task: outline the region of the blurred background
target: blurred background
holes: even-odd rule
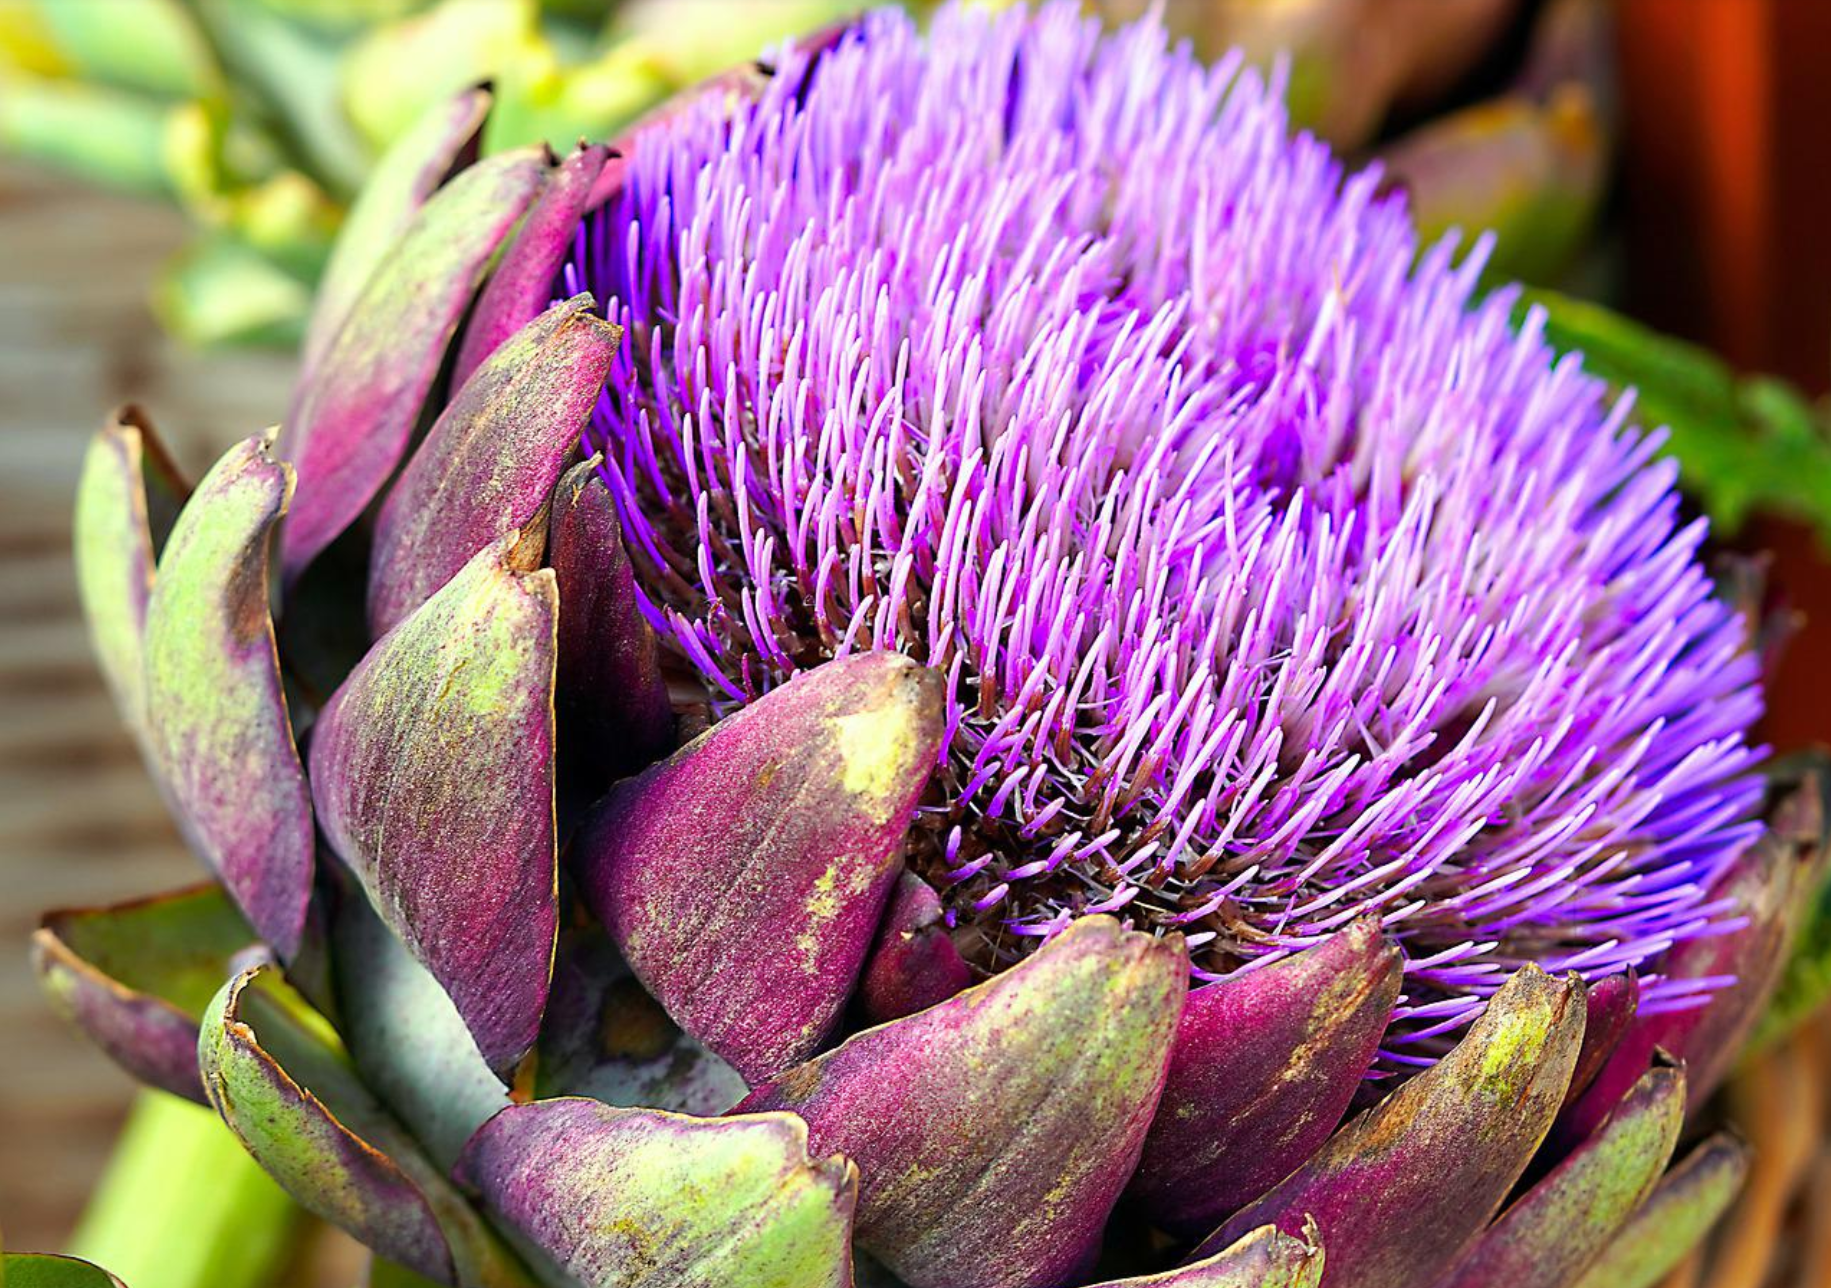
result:
[[[611,136],[665,96],[792,33],[823,26],[858,6],[816,0],[0,0],[0,833],[0,1217],[9,1247],[64,1248],[130,1103],[129,1082],[41,1004],[24,944],[44,908],[115,901],[197,878],[92,669],[70,577],[68,508],[83,444],[110,409],[129,399],[143,405],[192,478],[229,442],[278,419],[286,405],[295,343],[331,238],[367,167],[423,106],[469,83],[491,80],[499,99],[485,147]],[[1831,689],[1818,675],[1831,650],[1831,434],[1831,76],[1831,3],[1806,0],[1164,0],[1165,20],[1211,56],[1234,44],[1286,75],[1294,116],[1358,163],[1380,161],[1426,234],[1494,229],[1493,284],[1521,278],[1550,313],[1554,342],[1582,345],[1604,377],[1641,387],[1644,421],[1670,424],[1690,498],[1714,519],[1725,550],[1770,552],[1768,608],[1798,629],[1782,658],[1767,736],[1782,751],[1822,740],[1831,729]],[[1780,1126],[1825,1114],[1815,1089],[1762,1086],[1759,1097],[1806,1096]],[[347,1266],[331,1248],[322,1280],[348,1283]],[[1123,18],[1147,6],[1112,0],[1089,7]]]

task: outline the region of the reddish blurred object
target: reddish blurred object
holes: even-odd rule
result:
[[[1831,389],[1831,103],[1831,4],[1815,0],[1618,0],[1623,145],[1620,159],[1629,310],[1657,327],[1702,342],[1746,370],[1781,374],[1815,394]]]
[[[1704,343],[1743,369],[1781,374],[1817,395],[1831,389],[1831,75],[1831,4],[1813,0],[1618,0],[1621,125],[1620,176],[1628,310],[1657,327]],[[1831,740],[1831,688],[1821,677],[1831,650],[1831,556],[1805,528],[1761,521],[1744,533],[1744,545],[1773,550],[1772,578],[1788,603],[1804,615],[1805,627],[1785,652],[1773,686],[1764,734],[1780,752]]]
[[[1772,555],[1767,574],[1784,608],[1797,616],[1798,630],[1780,651],[1779,660],[1770,678],[1766,714],[1758,733],[1780,755],[1831,742],[1831,686],[1824,681],[1824,666],[1831,653],[1831,559],[1813,532],[1799,524],[1764,518],[1748,525],[1737,544]]]

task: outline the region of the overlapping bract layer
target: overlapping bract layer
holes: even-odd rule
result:
[[[678,114],[632,157],[616,197],[584,227],[556,291],[592,290],[629,334],[593,423],[650,620],[727,711],[828,658],[875,647],[903,650],[947,676],[944,799],[922,816],[914,859],[994,965],[1087,911],[1185,930],[1200,977],[1304,945],[1373,911],[1407,943],[1414,1029],[1456,1021],[1524,960],[1601,977],[1729,920],[1704,893],[1753,836],[1748,726],[1759,709],[1755,663],[1696,560],[1702,526],[1680,526],[1671,470],[1573,362],[1555,362],[1533,323],[1514,334],[1508,293],[1474,299],[1482,253],[1418,252],[1402,204],[1286,128],[1278,94],[1233,62],[1205,69],[1147,25],[1113,37],[1059,5],[1036,15],[944,12],[925,39],[900,15],[874,14],[802,77],[799,63],[734,118],[724,104]],[[1647,973],[1648,1006],[1688,1005],[1682,988]]]

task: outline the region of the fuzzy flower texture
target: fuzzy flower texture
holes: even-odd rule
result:
[[[880,12],[803,74],[782,74],[745,110],[711,100],[670,120],[634,155],[620,193],[581,225],[555,294],[591,291],[627,333],[586,434],[619,509],[645,615],[722,716],[826,660],[876,648],[902,651],[946,676],[942,760],[911,834],[909,865],[941,892],[957,942],[984,969],[1009,964],[1086,912],[1185,933],[1198,981],[1277,959],[1374,912],[1407,953],[1407,986],[1387,1058],[1423,1062],[1524,961],[1597,979],[1737,924],[1708,891],[1758,833],[1749,728],[1762,704],[1741,616],[1717,599],[1698,557],[1704,524],[1681,524],[1673,466],[1575,361],[1550,352],[1535,317],[1511,326],[1512,292],[1478,293],[1484,248],[1417,247],[1402,202],[1288,129],[1278,90],[1234,59],[1209,69],[1147,25],[1110,38],[1062,6],[1035,17],[943,13],[925,40],[902,15]],[[1642,1013],[1687,1007],[1720,980],[1662,981],[1642,975]]]

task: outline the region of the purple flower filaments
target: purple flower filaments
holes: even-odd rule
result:
[[[1641,965],[1645,1011],[1685,1005],[1700,983],[1659,980],[1659,952],[1730,922],[1708,887],[1757,831],[1749,727],[1761,710],[1755,660],[1697,560],[1703,525],[1679,526],[1673,468],[1573,360],[1554,359],[1534,318],[1514,330],[1509,291],[1475,298],[1482,251],[1418,250],[1401,203],[1288,129],[1278,93],[1234,61],[1206,69],[1147,23],[1109,37],[1063,4],[1035,14],[943,11],[925,37],[898,13],[873,14],[807,71],[786,66],[754,104],[702,103],[643,139],[621,193],[583,226],[562,289],[595,291],[628,334],[590,431],[623,518],[648,617],[723,713],[821,661],[859,649],[898,648],[948,677],[948,741],[908,862],[941,890],[971,955],[993,967],[1091,910],[1184,932],[1202,978],[1252,967],[1376,912],[1409,956],[1394,1059],[1423,1058],[1524,960],[1593,977]]]

